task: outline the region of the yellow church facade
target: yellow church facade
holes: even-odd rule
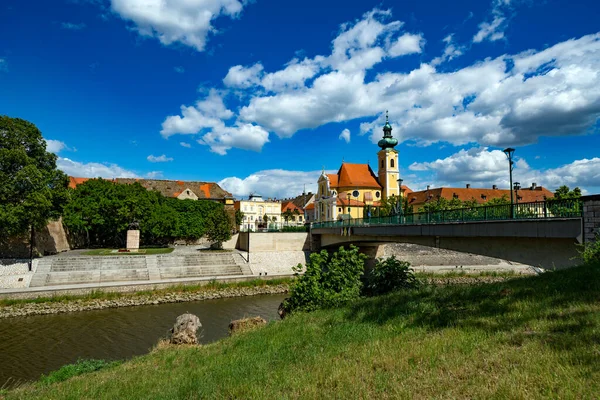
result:
[[[327,174],[323,172],[318,180],[318,188],[315,200],[314,217],[315,222],[330,221],[352,218],[365,218],[370,216],[365,214],[372,207],[380,207],[382,200],[394,197],[399,197],[401,193],[399,178],[399,156],[398,151],[394,149],[398,142],[392,135],[392,129],[386,112],[386,123],[383,129],[384,135],[377,145],[382,148],[378,153],[378,170],[376,174],[368,164],[343,163],[336,174]]]

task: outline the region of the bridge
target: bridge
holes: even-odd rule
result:
[[[311,227],[311,247],[313,251],[323,248],[336,248],[342,245],[354,244],[360,247],[373,247],[376,256],[378,245],[393,242],[410,243],[504,259],[509,261],[551,269],[578,265],[578,246],[595,238],[600,226],[600,194],[575,200],[549,200],[542,202],[464,208],[434,212],[423,212],[388,216],[313,223]]]

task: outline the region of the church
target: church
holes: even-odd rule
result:
[[[327,174],[323,172],[318,180],[318,189],[315,199],[314,213],[316,222],[336,220],[350,218],[359,218],[368,217],[363,213],[367,206],[377,207],[381,206],[381,201],[391,197],[398,197],[403,192],[410,189],[401,186],[399,173],[398,152],[394,147],[399,143],[392,135],[392,129],[386,111],[386,122],[383,128],[384,136],[377,144],[381,149],[378,153],[378,170],[376,174],[368,164],[356,164],[343,162],[336,174]]]

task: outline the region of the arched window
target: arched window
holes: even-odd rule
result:
[[[384,161],[382,158],[381,163],[381,167],[383,170],[384,166]]]
[[[393,159],[391,159],[391,165],[390,163],[391,168],[394,168],[395,166],[395,160]]]

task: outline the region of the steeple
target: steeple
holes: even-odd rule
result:
[[[378,146],[382,148],[382,149],[393,148],[398,144],[398,140],[392,136],[392,127],[389,122],[388,113],[386,109],[386,122],[383,128],[384,135],[382,139],[378,142]]]

